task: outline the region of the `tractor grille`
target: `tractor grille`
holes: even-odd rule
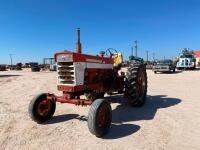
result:
[[[74,66],[73,62],[58,62],[58,80],[59,84],[74,84],[75,80]]]

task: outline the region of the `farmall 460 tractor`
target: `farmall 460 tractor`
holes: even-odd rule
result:
[[[62,96],[57,96],[53,94],[49,93],[43,93],[38,95],[30,102],[29,107],[29,113],[31,118],[38,123],[42,123],[52,118],[56,108],[56,102],[67,103],[78,105],[91,105],[88,116],[88,127],[90,132],[98,137],[100,137],[107,133],[110,127],[112,119],[112,111],[110,103],[107,99],[104,99],[104,94],[107,93],[108,95],[119,94],[123,94],[127,98],[131,105],[136,106],[142,106],[145,102],[147,90],[147,81],[146,66],[143,64],[135,62],[130,64],[130,65],[127,69],[126,73],[120,72],[122,64],[122,54],[113,49],[108,49],[105,53],[104,51],[100,52],[100,55],[93,56],[93,55],[81,54],[80,32],[80,28],[77,31],[78,36],[77,47],[77,51],[75,52],[68,51],[60,52],[55,54],[55,59],[57,64],[58,82],[57,89],[63,93]],[[86,99],[81,99],[82,95],[85,95]]]

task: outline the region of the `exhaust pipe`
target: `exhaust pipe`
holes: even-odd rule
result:
[[[80,28],[77,28],[77,38],[76,49],[77,53],[81,53],[82,50],[80,40]]]

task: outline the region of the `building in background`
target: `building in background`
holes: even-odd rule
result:
[[[196,66],[200,67],[200,50],[197,50],[193,52],[193,54],[196,59]]]

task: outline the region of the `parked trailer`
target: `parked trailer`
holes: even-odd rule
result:
[[[176,67],[173,61],[169,59],[164,59],[166,60],[162,60],[156,61],[156,62],[153,66],[152,71],[153,69],[154,73],[161,72],[171,72],[171,71],[175,72]]]

